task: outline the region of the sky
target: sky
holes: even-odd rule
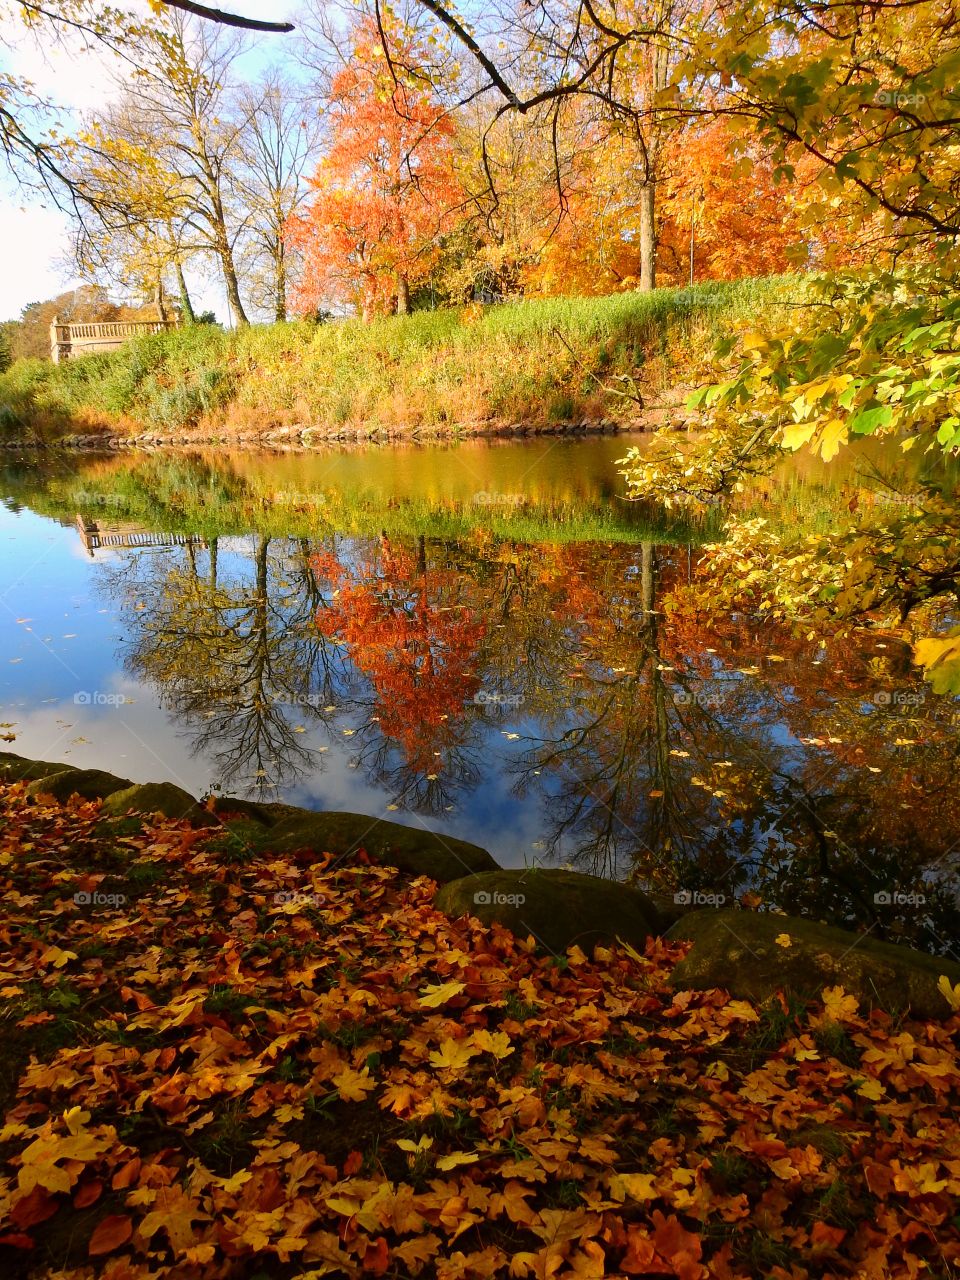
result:
[[[53,297],[81,283],[69,265],[69,219],[48,199],[42,202],[34,192],[23,189],[0,167],[0,320],[15,319],[27,304]],[[108,54],[71,47],[40,47],[34,39],[16,31],[12,20],[3,32],[3,44],[0,48],[0,71],[31,80],[41,95],[76,114],[103,106],[108,99],[111,71],[118,63]],[[293,17],[299,0],[211,0],[211,6],[246,16],[281,21]],[[256,34],[242,64],[244,71],[254,75],[263,67],[283,59],[283,41],[291,38],[283,35]],[[197,310],[213,309],[221,323],[227,319],[227,307],[222,287],[217,279],[209,280],[197,276],[188,280]],[[125,11],[144,14],[147,6],[140,0],[124,0],[122,6]]]

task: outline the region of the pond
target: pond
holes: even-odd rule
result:
[[[108,770],[137,781],[170,780],[199,796],[211,791],[381,817],[463,838],[487,847],[504,866],[567,865],[596,874],[623,877],[701,902],[761,901],[940,950],[955,935],[957,704],[924,685],[901,638],[872,630],[837,644],[753,616],[709,616],[709,585],[698,576],[699,547],[719,531],[715,523],[696,524],[624,503],[617,465],[624,439],[594,438],[302,454],[182,452],[8,461],[3,468],[0,544],[4,637],[0,717],[9,751]],[[878,501],[870,457],[827,468],[797,461],[744,497],[743,504],[795,529],[826,527],[844,518],[852,502]]]

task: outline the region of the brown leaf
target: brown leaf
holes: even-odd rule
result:
[[[131,1237],[133,1228],[132,1220],[129,1216],[115,1215],[110,1215],[101,1220],[90,1239],[88,1250],[90,1257],[109,1253],[117,1249]]]

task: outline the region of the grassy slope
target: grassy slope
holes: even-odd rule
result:
[[[0,1273],[12,1280],[166,1277],[228,1280],[316,1276],[487,1277],[671,1275],[683,1280],[766,1280],[770,1277],[953,1275],[960,1257],[957,1021],[895,1026],[833,993],[830,1006],[755,1008],[720,991],[672,994],[665,981],[685,946],[651,941],[644,956],[620,947],[548,957],[470,918],[453,923],[432,909],[433,882],[313,853],[251,857],[242,828],[193,831],[184,823],[100,820],[97,804],[24,803],[22,788],[0,788],[0,881],[6,901],[0,1161]]]
[[[60,429],[88,424],[180,431],[194,426],[225,431],[291,425],[451,432],[459,423],[544,423],[605,416],[637,416],[637,404],[614,393],[618,378],[640,375],[645,391],[657,395],[676,381],[686,381],[716,337],[748,322],[800,287],[793,277],[595,298],[555,298],[487,308],[478,314],[451,309],[380,320],[368,326],[353,320],[317,326],[303,321],[255,327],[235,334],[204,326],[137,340],[118,353],[54,365],[23,360],[0,377],[0,426]]]

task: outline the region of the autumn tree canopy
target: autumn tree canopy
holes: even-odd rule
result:
[[[330,300],[355,303],[365,316],[384,311],[409,312],[411,291],[427,278],[440,253],[444,232],[449,229],[461,191],[452,167],[454,123],[432,94],[409,78],[395,79],[385,59],[375,28],[367,21],[356,26],[349,61],[332,79],[328,123],[331,141],[310,185],[314,193],[307,208],[288,223],[288,238],[303,256],[303,279],[297,294],[299,307],[314,311]]]

